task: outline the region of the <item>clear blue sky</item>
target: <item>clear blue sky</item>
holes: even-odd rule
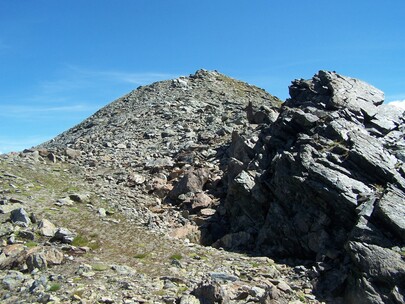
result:
[[[108,103],[141,85],[192,73],[201,68],[214,69],[231,76],[259,86],[282,99],[287,98],[290,81],[296,78],[310,78],[320,69],[334,70],[344,75],[362,79],[383,90],[387,101],[405,100],[405,0],[282,1],[264,0],[251,1],[243,0],[116,0],[0,0],[0,153],[23,149],[47,140],[78,123]]]

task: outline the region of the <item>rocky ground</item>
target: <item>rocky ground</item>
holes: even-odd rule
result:
[[[0,160],[0,183],[2,199],[0,207],[0,235],[2,239],[0,261],[1,303],[199,303],[196,298],[204,298],[206,303],[222,302],[235,303],[287,303],[291,302],[318,303],[311,291],[312,285],[301,268],[278,264],[266,257],[256,257],[202,246],[183,239],[177,239],[147,227],[147,219],[136,222],[115,207],[115,199],[111,205],[102,188],[87,179],[85,170],[72,164],[59,162],[55,163],[45,160],[36,153],[28,153],[4,155]]]
[[[135,90],[100,110],[83,122],[41,146],[1,157],[0,176],[2,201],[0,207],[2,250],[0,257],[1,279],[4,286],[1,296],[5,303],[47,302],[122,303],[316,303],[404,303],[405,278],[404,243],[405,166],[404,113],[389,106],[381,105],[384,99],[382,92],[361,81],[321,70],[312,80],[295,80],[290,87],[291,98],[284,103],[263,90],[213,71],[201,70],[190,76],[156,83]]]

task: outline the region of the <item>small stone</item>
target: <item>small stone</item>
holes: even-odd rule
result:
[[[2,249],[3,253],[7,256],[12,256],[16,255],[22,251],[24,250],[24,245],[20,244],[11,244]]]
[[[140,185],[144,183],[146,179],[144,176],[136,173],[133,174],[128,177],[129,182],[131,183],[131,182],[135,184],[136,185]]]
[[[75,238],[76,234],[72,232],[65,228],[58,228],[54,235],[51,239],[50,241],[54,242],[56,241],[60,241],[60,242],[69,244],[72,243],[74,238]]]
[[[106,210],[103,208],[99,208],[98,211],[99,216],[102,217],[106,217],[107,215]]]
[[[108,297],[102,297],[99,301],[99,302],[109,304],[115,303],[116,302],[112,299]]]
[[[68,158],[72,159],[76,159],[80,157],[81,155],[81,151],[72,149],[70,148],[66,148],[65,153],[67,157],[68,155]]]
[[[35,253],[27,257],[26,262],[28,269],[30,272],[36,269],[42,270],[47,268],[47,262],[43,254],[41,253]]]
[[[254,288],[253,286],[250,292],[253,297],[261,298],[265,296],[266,292],[266,290],[262,288],[254,286]]]
[[[19,226],[28,227],[31,223],[31,221],[27,212],[22,208],[18,208],[18,209],[13,210],[10,215],[10,218],[13,223],[19,225]]]
[[[208,208],[204,208],[199,211],[199,215],[206,217],[213,216],[216,212],[216,210],[214,209]]]
[[[15,244],[16,240],[16,238],[14,234],[10,235],[7,239],[7,244],[11,245],[14,244]]]
[[[55,248],[51,248],[45,248],[42,254],[47,262],[48,265],[58,265],[62,263],[64,259],[64,256],[62,252]]]
[[[13,291],[20,287],[23,283],[26,278],[23,273],[13,270],[9,270],[2,280],[2,283],[5,289],[8,290]]]
[[[291,292],[292,291],[290,286],[285,282],[284,281],[280,281],[277,285],[277,288],[281,290],[286,293],[289,292]]]
[[[31,213],[29,217],[32,223],[35,224],[37,223],[37,218],[35,214],[33,213]]]
[[[179,260],[175,259],[174,258],[171,262],[171,265],[173,265],[179,268],[183,268],[183,267]]]
[[[57,205],[64,206],[64,205],[69,206],[73,205],[74,201],[69,198],[70,197],[66,197],[64,198],[58,199],[56,203]]]
[[[88,203],[90,200],[90,195],[85,193],[77,193],[69,195],[69,198],[75,202],[80,203]]]
[[[55,225],[53,223],[46,219],[42,219],[38,224],[39,233],[44,236],[50,237],[54,236],[54,235],[56,231],[57,230]]]
[[[200,300],[195,297],[196,296],[190,295],[183,295],[180,300],[180,304],[199,304],[201,303]]]
[[[238,277],[225,273],[211,272],[210,275],[213,280],[218,281],[229,281],[234,282],[238,280]]]
[[[34,240],[35,236],[33,232],[29,231],[20,231],[18,234],[19,237],[29,240]]]
[[[197,193],[192,200],[191,207],[193,211],[197,211],[195,210],[206,208],[211,206],[212,204],[212,200],[206,193],[202,192],[198,193]]]

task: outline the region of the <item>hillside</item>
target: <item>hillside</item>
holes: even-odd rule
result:
[[[405,138],[405,113],[383,103],[384,93],[362,81],[321,70],[310,80],[295,80],[290,87],[290,99],[283,102],[261,89],[213,71],[198,70],[195,74],[141,87],[106,106],[78,125],[40,146],[17,153],[2,155],[0,159],[0,179],[2,192],[0,237],[2,241],[0,260],[0,279],[4,288],[0,295],[4,303],[48,302],[115,303],[355,303],[405,303]]]

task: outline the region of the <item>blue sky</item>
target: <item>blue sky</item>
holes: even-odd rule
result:
[[[251,1],[243,0],[119,0],[115,1],[107,0],[29,0],[0,0],[0,152],[18,151],[49,139],[80,122],[103,106],[141,85],[192,73],[201,68],[214,69],[231,76],[259,86],[282,99],[287,98],[290,81],[296,78],[310,78],[320,69],[334,70],[341,74],[362,79],[385,92],[387,101],[405,101],[405,0],[282,1],[264,0]]]

